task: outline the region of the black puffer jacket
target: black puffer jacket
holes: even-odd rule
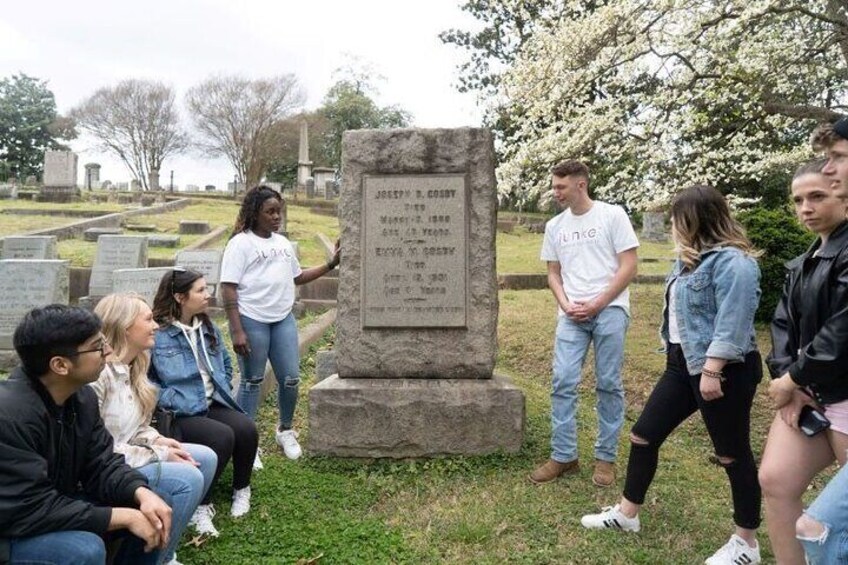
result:
[[[134,498],[135,489],[147,485],[144,476],[126,465],[123,456],[113,453],[113,442],[100,417],[96,395],[89,387],[84,387],[68,399],[63,406],[57,406],[41,382],[28,376],[18,368],[7,381],[0,382],[0,563],[8,552],[8,538],[27,537],[55,531],[80,530],[102,534],[106,532],[111,516],[111,507],[137,507]]]
[[[808,387],[820,404],[829,404],[848,399],[848,220],[833,230],[824,246],[818,240],[802,255],[787,263],[788,272],[782,298],[776,309],[771,328],[773,348],[766,361],[773,379],[788,372],[795,383]]]

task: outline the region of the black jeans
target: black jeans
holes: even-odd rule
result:
[[[258,433],[254,422],[246,415],[214,401],[205,416],[178,417],[175,422],[177,440],[205,445],[212,449],[218,457],[218,464],[212,485],[201,503],[210,504],[213,487],[232,456],[233,462],[233,489],[237,490],[249,486],[252,472],[252,468],[258,445]]]
[[[723,371],[726,380],[722,385],[723,396],[717,400],[705,401],[699,391],[701,375],[689,376],[681,347],[671,343],[667,355],[666,370],[654,388],[638,420],[632,429],[632,434],[646,441],[646,446],[632,441],[624,490],[625,499],[642,505],[657,468],[659,448],[668,436],[696,410],[700,411],[718,457],[732,459],[731,463],[723,465],[729,477],[734,507],[734,522],[741,527],[755,530],[760,524],[761,491],[758,481],[756,465],[750,445],[750,413],[757,385],[762,377],[761,357],[757,351],[750,352],[743,362],[727,364]]]

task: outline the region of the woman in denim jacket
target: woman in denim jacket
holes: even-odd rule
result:
[[[732,217],[723,196],[712,187],[695,185],[684,190],[674,198],[671,211],[672,231],[678,258],[667,280],[661,335],[666,347],[666,367],[631,432],[631,447],[623,496],[619,504],[582,519],[584,527],[639,531],[640,525],[638,514],[657,467],[659,448],[668,436],[695,411],[700,411],[716,452],[716,459],[728,475],[733,500],[735,530],[728,543],[705,561],[709,565],[760,562],[760,554],[755,534],[760,524],[761,499],[756,466],[750,443],[750,412],[757,385],[762,377],[761,359],[756,346],[753,320],[759,301],[759,269],[754,258],[756,254],[741,227]]]
[[[196,271],[176,267],[162,277],[154,302],[153,314],[160,327],[156,334],[149,376],[160,387],[159,406],[175,411],[177,435],[184,440],[209,446],[219,457],[214,479],[215,483],[229,460],[233,459],[233,501],[230,515],[237,517],[247,514],[250,507],[250,480],[258,443],[258,435],[255,425],[234,400],[231,392],[232,366],[230,356],[223,342],[220,330],[214,325],[206,313],[209,295],[204,277]],[[200,531],[217,537],[218,533],[212,522],[214,508],[211,503],[211,494],[207,493],[196,513],[195,526]]]

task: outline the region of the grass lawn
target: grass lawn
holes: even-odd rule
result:
[[[578,474],[541,487],[530,484],[525,476],[549,455],[550,363],[555,317],[552,299],[547,291],[505,291],[500,294],[499,353],[497,370],[512,377],[525,393],[527,402],[526,437],[520,454],[399,461],[347,460],[304,456],[298,463],[285,460],[273,443],[274,401],[267,399],[261,411],[261,441],[266,469],[254,475],[252,512],[238,521],[229,517],[229,470],[216,491],[220,538],[206,542],[201,548],[182,547],[178,555],[188,563],[603,563],[678,564],[700,563],[727,540],[732,528],[729,489],[725,473],[707,461],[712,452],[705,429],[697,415],[681,427],[664,445],[659,469],[642,514],[643,530],[637,535],[582,530],[579,516],[618,501],[628,446],[622,441],[617,487],[603,490],[591,485],[591,448],[595,433],[592,359],[587,360],[580,407],[580,450],[585,465]],[[633,424],[664,364],[656,332],[661,312],[661,285],[633,285],[633,319],[628,338],[624,375],[627,403],[626,431]],[[295,421],[303,442],[308,448],[307,391],[312,383],[314,360],[310,353],[302,361],[303,384]],[[756,453],[760,455],[771,415],[763,387],[755,403],[752,431]],[[767,561],[771,556],[764,529],[759,538]],[[764,351],[768,348],[764,331],[759,337]],[[827,480],[820,477],[810,498]]]

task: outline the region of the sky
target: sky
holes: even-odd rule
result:
[[[382,76],[376,101],[381,105],[397,104],[412,113],[415,127],[480,126],[482,113],[474,96],[457,92],[458,66],[465,56],[457,47],[442,44],[437,35],[448,28],[472,29],[476,22],[460,9],[461,0],[153,0],[126,2],[112,0],[44,1],[7,2],[0,16],[0,76],[6,77],[19,72],[47,81],[55,96],[59,113],[66,113],[100,87],[111,86],[126,78],[154,79],[175,87],[181,108],[183,96],[190,87],[215,74],[257,78],[294,73],[307,94],[306,110],[317,108],[334,80],[334,70],[358,61]],[[222,190],[233,178],[235,171],[223,158],[211,159],[195,151],[164,161],[160,183],[167,185],[172,169],[176,186],[213,184]],[[96,141],[83,137],[71,142],[71,148],[79,154],[79,184],[83,183],[84,163],[101,163],[100,180],[129,181],[130,174],[120,161],[96,149]]]

